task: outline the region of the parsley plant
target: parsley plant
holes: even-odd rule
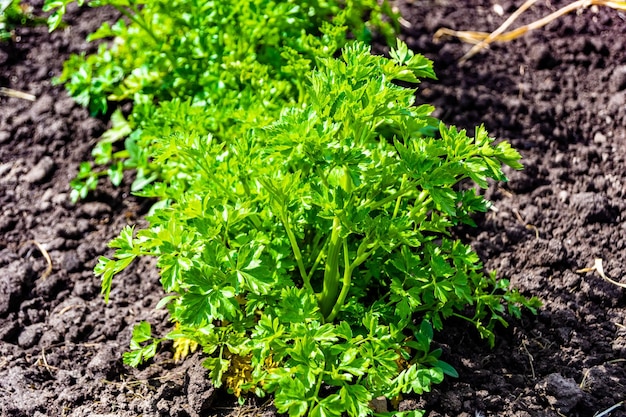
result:
[[[476,254],[466,245],[448,236],[450,228],[460,223],[472,223],[471,213],[487,210],[487,202],[472,189],[457,187],[466,178],[486,188],[488,179],[505,180],[501,164],[521,169],[519,154],[504,141],[496,145],[481,126],[473,137],[430,118],[431,106],[414,106],[414,90],[396,84],[434,76],[430,62],[400,43],[389,59],[371,54],[368,46],[357,42],[344,47],[341,59],[322,58],[303,86],[303,101],[283,109],[278,120],[248,128],[244,135],[219,139],[201,129],[168,132],[154,146],[157,161],[175,161],[184,175],[184,188],[159,184],[149,187],[145,195],[169,196],[170,203],[150,216],[150,228],[136,232],[129,226],[110,245],[117,250],[114,259],[101,258],[95,272],[103,278],[103,294],[108,298],[113,276],[138,256],[157,256],[166,297],[161,301],[179,326],[165,338],[188,338],[200,343],[208,357],[205,362],[216,385],[225,383],[233,393],[274,394],[277,409],[292,416],[364,416],[373,413],[368,404],[374,397],[426,392],[447,375],[456,375],[454,369],[440,359],[441,350],[430,348],[434,328],[440,330],[446,317],[457,316],[469,320],[493,343],[493,324],[504,321],[505,310],[519,317],[519,306],[536,307],[536,300],[526,300],[492,275],[485,276]],[[134,349],[125,356],[128,363],[136,364],[154,355],[159,340],[151,337],[147,324],[142,324],[134,337]],[[206,113],[190,111],[170,114],[173,120]]]
[[[165,294],[158,306],[167,308],[176,327],[162,338],[153,335],[148,322],[136,326],[125,362],[135,366],[154,356],[161,341],[171,339],[187,350],[196,344],[202,348],[215,386],[224,385],[241,399],[246,394],[273,395],[279,412],[292,416],[366,416],[375,414],[369,405],[373,398],[427,392],[446,375],[455,376],[457,371],[441,359],[441,350],[431,347],[434,335],[450,316],[463,317],[493,344],[495,323],[506,324],[505,315],[519,316],[524,306],[534,310],[539,303],[508,288],[508,282],[482,272],[482,264],[470,247],[451,237],[451,229],[460,223],[473,224],[471,214],[488,209],[488,203],[464,182],[472,181],[484,189],[490,180],[505,181],[502,164],[521,169],[520,155],[505,142],[495,143],[481,126],[470,136],[431,117],[431,106],[414,106],[415,89],[404,86],[434,75],[431,62],[399,41],[388,58],[372,55],[367,43],[372,26],[391,36],[393,29],[381,16],[391,12],[386,1],[366,0],[331,1],[259,0],[88,0],[90,6],[115,6],[125,18],[113,25],[105,24],[89,38],[114,38],[93,56],[72,56],[60,78],[72,95],[95,113],[108,111],[109,102],[132,100],[133,112],[125,117],[118,109],[112,113],[112,126],[93,151],[96,165],[84,162],[74,183],[74,199],[85,196],[103,174],[120,183],[124,169],[134,168],[137,176],[132,188],[137,194],[159,199],[144,230],[127,227],[109,245],[116,250],[112,259],[101,257],[94,271],[102,278],[102,293],[108,302],[114,277],[141,256],[155,256]],[[46,0],[51,27],[57,27],[70,0]],[[420,417],[420,410],[387,415]]]

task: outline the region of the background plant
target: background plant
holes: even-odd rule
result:
[[[22,4],[20,0],[0,0],[0,41],[11,39],[14,35],[14,30],[17,26],[44,24],[46,19],[36,17],[33,13],[32,7]]]
[[[332,56],[346,43],[349,32],[359,39],[370,40],[373,27],[392,39],[393,27],[382,16],[392,13],[386,0],[380,4],[375,0],[324,1],[268,0],[241,1],[179,0],[171,1],[98,0],[86,2],[91,6],[114,6],[124,17],[114,24],[104,23],[88,40],[111,38],[113,43],[102,43],[94,55],[73,55],[66,63],[58,82],[65,83],[69,93],[94,114],[108,112],[110,102],[133,101],[133,113],[125,119],[119,111],[114,114],[113,125],[93,151],[94,163],[84,163],[72,184],[74,201],[96,188],[99,177],[106,175],[117,185],[122,181],[124,168],[135,168],[137,176],[132,189],[137,190],[169,170],[150,163],[143,150],[149,148],[152,137],[143,133],[153,117],[159,118],[159,107],[172,100],[187,102],[201,108],[212,108],[211,116],[204,119],[204,129],[219,137],[241,134],[240,126],[274,118],[283,106],[299,99],[303,75],[313,67],[316,58]],[[52,11],[49,21],[51,30],[59,25],[70,0],[46,0],[44,10]],[[121,140],[126,140],[124,150],[114,145]]]

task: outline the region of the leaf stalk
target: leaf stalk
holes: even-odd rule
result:
[[[339,291],[339,257],[342,247],[346,244],[345,240],[340,237],[341,225],[340,220],[336,215],[333,220],[333,224],[327,255],[324,274],[323,287],[319,300],[320,310],[325,317],[331,313],[337,299],[337,295]]]

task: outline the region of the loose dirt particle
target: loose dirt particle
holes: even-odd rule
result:
[[[47,156],[42,159],[24,176],[24,180],[29,183],[33,184],[42,182],[50,177],[55,168],[55,162],[51,157]]]
[[[572,378],[565,378],[561,375],[557,373],[549,375],[537,385],[538,389],[545,392],[545,397],[550,405],[551,406],[556,408],[560,413],[567,414],[574,408],[583,397],[583,393],[581,389]]]

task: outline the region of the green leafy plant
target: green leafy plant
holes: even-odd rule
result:
[[[165,295],[158,307],[168,309],[175,329],[162,337],[153,335],[150,323],[137,324],[124,362],[135,367],[155,355],[162,340],[171,339],[183,350],[201,346],[214,385],[225,386],[237,396],[273,394],[278,411],[293,416],[366,416],[374,413],[369,404],[373,398],[427,392],[446,375],[455,376],[457,372],[441,358],[441,350],[431,346],[435,330],[441,330],[447,317],[462,317],[493,345],[495,324],[506,324],[505,315],[520,316],[522,307],[537,308],[537,299],[526,299],[492,274],[485,275],[477,254],[450,234],[457,224],[473,224],[472,213],[487,210],[488,204],[468,183],[485,188],[490,180],[505,181],[502,164],[521,169],[520,155],[505,142],[495,143],[481,126],[472,137],[431,117],[431,106],[414,106],[415,89],[404,86],[434,75],[431,62],[399,42],[388,58],[372,55],[366,43],[375,27],[389,38],[394,30],[382,17],[391,14],[388,3],[371,0],[325,1],[91,0],[89,6],[114,6],[125,18],[112,25],[104,24],[90,39],[112,38],[112,43],[102,43],[96,55],[71,57],[58,81],[65,83],[70,94],[94,113],[108,112],[111,102],[131,100],[132,113],[112,112],[112,127],[93,150],[94,163],[83,163],[73,184],[73,199],[85,197],[103,175],[120,184],[127,169],[137,172],[131,188],[137,194],[158,199],[145,230],[126,227],[109,245],[116,250],[112,259],[101,257],[94,271],[102,278],[102,293],[108,302],[114,277],[139,257],[156,256]],[[59,25],[70,0],[46,0],[51,29]],[[420,416],[419,410],[388,415]]]
[[[108,301],[113,278],[139,256],[155,256],[166,295],[158,306],[167,307],[177,327],[164,338],[193,340],[202,347],[215,386],[225,385],[234,393],[273,394],[278,411],[293,416],[371,416],[370,400],[380,396],[391,399],[406,393],[422,394],[455,370],[441,359],[441,350],[432,348],[433,330],[442,330],[445,319],[454,316],[469,320],[492,345],[494,324],[506,324],[505,315],[520,316],[520,307],[537,308],[538,302],[509,289],[506,281],[484,274],[478,256],[466,245],[450,236],[451,229],[460,223],[473,224],[471,213],[487,210],[488,203],[470,187],[462,186],[467,180],[486,188],[489,179],[505,182],[502,163],[520,170],[520,155],[505,142],[495,143],[480,126],[471,137],[432,118],[430,105],[414,106],[414,89],[399,85],[434,76],[431,63],[399,42],[388,58],[372,55],[367,45],[356,41],[344,47],[340,58],[317,57],[317,68],[298,83],[299,97],[283,103],[281,111],[249,119],[234,111],[235,134],[217,134],[211,127],[211,113],[191,100],[172,100],[160,107],[145,129],[152,132],[148,158],[167,169],[159,180],[143,188],[142,195],[161,198],[162,203],[149,218],[150,227],[136,232],[129,226],[109,245],[116,250],[112,260],[101,256],[94,272],[102,278],[102,293]],[[153,356],[162,339],[152,336],[147,322],[136,328],[126,362],[135,365]],[[416,411],[389,415],[421,415]]]
[[[120,112],[115,115],[113,127],[94,150],[94,162],[83,164],[78,177],[72,182],[74,202],[96,187],[100,177],[107,176],[117,185],[125,169],[135,169],[138,175],[132,189],[139,190],[166,170],[152,164],[141,151],[149,147],[153,137],[144,136],[144,131],[163,103],[171,101],[188,101],[197,106],[211,108],[213,116],[205,118],[206,128],[217,137],[240,134],[230,130],[233,125],[238,128],[245,122],[257,123],[275,117],[285,105],[289,105],[301,95],[303,75],[313,67],[317,58],[332,56],[346,43],[349,31],[359,39],[368,40],[374,28],[392,40],[394,28],[383,16],[393,14],[387,1],[368,0],[328,1],[273,0],[227,1],[198,0],[80,0],[79,5],[87,4],[94,7],[107,6],[115,8],[125,17],[114,24],[105,23],[87,40],[112,39],[112,43],[102,43],[94,55],[74,55],[67,61],[57,82],[65,83],[70,95],[95,114],[108,112],[111,102],[133,101],[133,112],[125,119]],[[70,0],[47,0],[43,9],[52,13],[49,20],[51,30],[60,24]],[[119,150],[115,143],[125,139],[125,149]]]
[[[45,19],[37,17],[32,13],[32,7],[22,4],[20,0],[0,0],[0,41],[11,39],[14,36],[13,31],[18,26],[31,26],[45,23]]]

